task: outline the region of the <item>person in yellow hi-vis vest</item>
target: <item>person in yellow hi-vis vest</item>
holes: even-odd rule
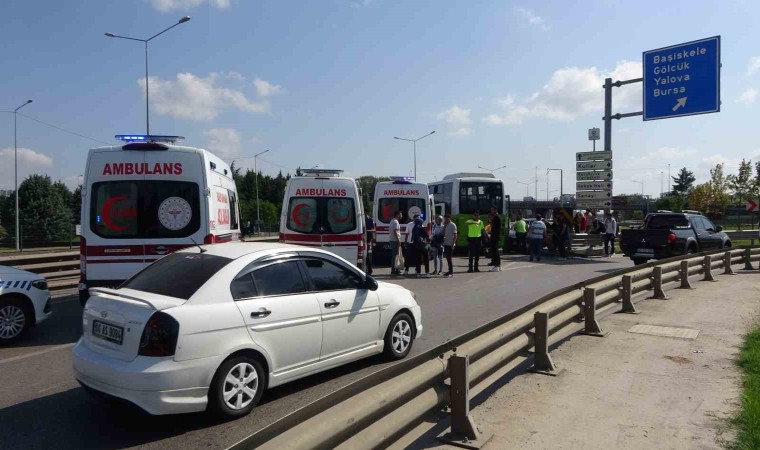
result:
[[[479,213],[475,212],[472,219],[466,221],[465,224],[467,228],[468,246],[468,254],[469,258],[468,273],[479,272],[479,260],[481,248],[481,243],[483,231],[485,227],[484,223],[480,219]]]

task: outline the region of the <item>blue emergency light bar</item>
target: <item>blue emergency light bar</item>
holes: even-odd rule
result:
[[[413,178],[412,177],[400,176],[392,176],[388,178],[390,178],[394,184],[411,184],[413,180]]]
[[[186,139],[182,136],[156,135],[127,134],[126,134],[121,135],[115,135],[115,138],[124,142],[165,142],[174,143],[180,140]]]

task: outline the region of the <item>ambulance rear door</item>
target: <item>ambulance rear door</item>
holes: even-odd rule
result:
[[[359,254],[364,237],[362,231],[363,227],[361,222],[362,214],[360,210],[361,205],[357,189],[353,180],[344,179],[332,180],[323,181],[323,188],[326,195],[324,199],[322,229],[322,245],[323,249],[341,256],[353,264],[358,265]]]
[[[130,277],[144,267],[144,240],[140,230],[140,219],[139,215],[141,186],[144,182],[144,173],[145,151],[123,151],[119,146],[111,149],[99,149],[91,151],[87,166],[85,194],[82,207],[84,212],[82,225],[84,238],[81,260],[83,273],[88,281],[101,285],[115,284]]]
[[[163,151],[150,151],[145,154],[146,169],[144,185],[141,194],[142,198],[140,214],[141,230],[144,238],[145,254],[145,262],[150,263],[169,253],[193,245],[193,241],[203,243],[208,221],[208,203],[206,199],[203,160],[202,155],[199,151],[174,149]]]

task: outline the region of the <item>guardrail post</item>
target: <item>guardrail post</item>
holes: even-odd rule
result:
[[[632,294],[632,276],[628,275],[623,275],[622,280],[622,313],[633,314],[639,314],[631,300]]]
[[[596,301],[596,289],[588,287],[584,289],[583,302],[583,307],[585,326],[583,334],[591,336],[604,337],[610,333],[604,332],[601,328],[595,317]]]
[[[753,267],[751,263],[751,249],[746,247],[744,256],[745,264],[745,270],[753,270]]]
[[[534,326],[535,330],[534,337],[534,366],[528,371],[553,376],[559,375],[562,371],[558,371],[549,353],[548,343],[549,333],[548,325],[549,317],[549,313],[536,312],[534,315]]]
[[[735,275],[734,271],[733,271],[731,259],[732,259],[732,255],[731,251],[726,251],[724,254],[724,274],[727,275]]]
[[[681,285],[680,283],[679,289],[693,289],[690,283],[689,278],[688,270],[689,270],[689,260],[681,260],[679,272],[680,274],[680,279]]]
[[[453,355],[449,357],[450,384],[451,418],[451,431],[438,437],[440,441],[460,447],[472,449],[480,449],[493,435],[492,433],[484,434],[479,431],[470,414],[469,397],[469,356]]]
[[[705,255],[702,264],[704,272],[704,277],[702,281],[709,281],[713,282],[718,281],[713,277],[712,270],[712,255]]]
[[[653,299],[663,299],[665,300],[669,298],[665,293],[663,289],[662,276],[662,266],[653,266],[653,272],[652,285],[654,290]]]

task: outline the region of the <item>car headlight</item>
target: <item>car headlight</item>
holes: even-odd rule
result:
[[[44,280],[36,280],[32,282],[32,287],[36,288],[37,289],[45,291],[48,290],[48,286],[46,280],[42,279]]]

